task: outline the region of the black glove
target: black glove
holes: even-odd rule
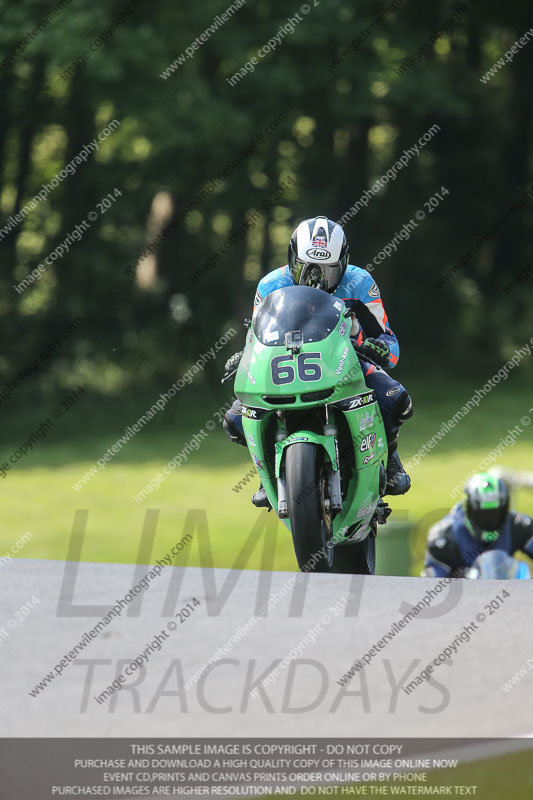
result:
[[[359,349],[359,353],[364,357],[365,355],[373,360],[380,366],[385,367],[389,365],[389,361],[390,349],[384,341],[376,338],[367,338]]]
[[[223,383],[227,381],[233,375],[234,375],[238,367],[244,351],[240,351],[231,356],[227,361],[225,365],[225,372],[223,377],[221,381]]]

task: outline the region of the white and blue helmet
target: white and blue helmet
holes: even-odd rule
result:
[[[331,292],[335,290],[345,273],[348,262],[348,247],[343,229],[340,225],[323,216],[319,216],[301,222],[291,236],[288,251],[288,263],[291,274],[296,284],[309,286]]]

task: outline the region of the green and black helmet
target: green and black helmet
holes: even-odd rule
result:
[[[489,544],[495,542],[501,534],[508,514],[510,498],[508,486],[502,479],[488,473],[480,473],[469,480],[465,488],[464,510],[465,514],[465,524],[475,538],[485,544]]]

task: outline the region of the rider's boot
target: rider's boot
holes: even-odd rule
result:
[[[266,493],[266,491],[261,482],[258,491],[252,496],[252,502],[256,507],[261,508],[271,508],[271,505]]]
[[[411,481],[410,476],[406,473],[404,469],[397,451],[398,439],[398,432],[388,442],[389,449],[388,458],[386,495],[402,495],[408,492],[411,487]]]

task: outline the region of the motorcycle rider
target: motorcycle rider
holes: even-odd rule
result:
[[[397,338],[390,327],[377,284],[368,271],[348,263],[349,253],[346,238],[342,227],[323,215],[302,221],[292,234],[288,249],[288,264],[272,271],[260,280],[254,300],[254,311],[267,294],[279,288],[296,285],[310,286],[324,290],[341,299],[352,313],[351,341],[363,352],[358,354],[367,386],[374,391],[382,415],[388,441],[387,494],[404,494],[409,490],[411,482],[402,465],[397,449],[400,426],[413,415],[411,398],[405,388],[384,370],[394,368],[398,361],[399,349]],[[237,398],[225,416],[224,428],[231,441],[245,445],[240,402]],[[261,485],[251,500],[257,507],[269,507],[269,502]],[[235,371],[242,355],[242,350],[227,361],[225,379]],[[377,367],[364,359],[365,355],[377,363]]]
[[[511,556],[518,550],[533,558],[533,518],[509,509],[510,499],[509,488],[504,480],[489,473],[479,473],[469,480],[465,488],[465,497],[450,510],[449,514],[430,528],[427,545],[423,575],[429,577],[464,577],[469,568],[481,553],[491,550],[501,550]]]

